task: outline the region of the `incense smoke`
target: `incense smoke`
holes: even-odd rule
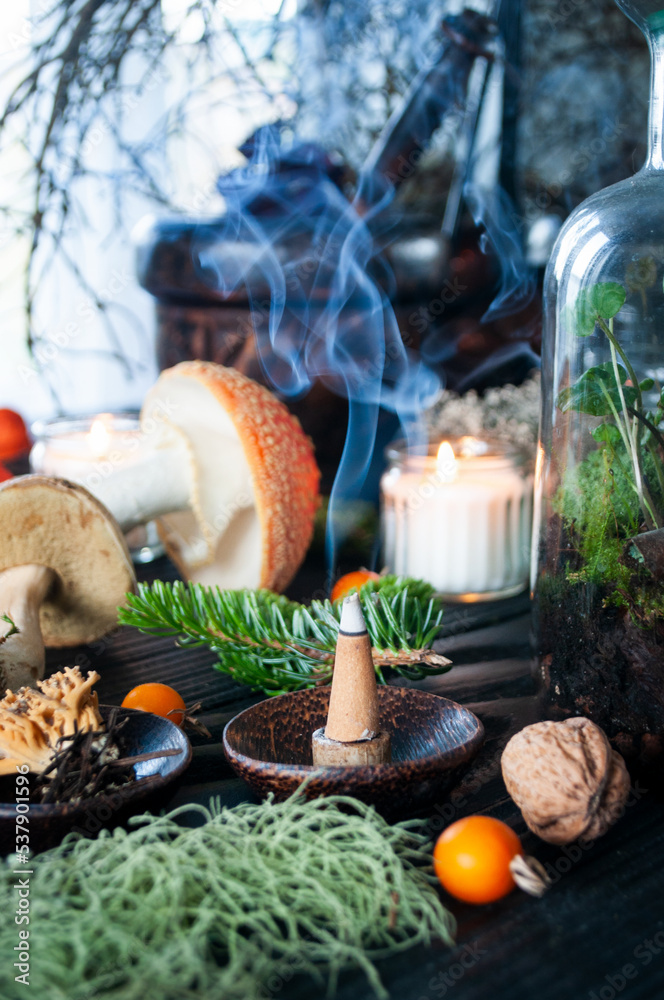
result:
[[[404,345],[390,298],[394,291],[394,277],[381,251],[389,241],[384,209],[390,204],[395,188],[372,169],[362,173],[352,203],[340,188],[340,171],[317,145],[302,143],[284,148],[276,125],[260,129],[242,149],[249,162],[219,179],[219,189],[226,202],[226,213],[215,226],[217,243],[237,248],[233,265],[225,254],[222,266],[209,242],[194,250],[198,265],[224,298],[247,293],[254,321],[257,353],[267,378],[280,395],[292,398],[305,394],[317,379],[348,401],[349,414],[345,445],[330,498],[327,537],[329,566],[333,566],[340,533],[334,517],[340,503],[358,496],[373,458],[380,407],[394,413],[410,446],[421,444],[426,437],[419,418],[441,390],[440,377],[428,366],[450,350],[450,344],[426,340],[419,355]],[[482,225],[501,265],[500,288],[482,321],[498,318],[527,305],[534,290],[507,201],[500,192],[492,198],[467,185],[466,197],[476,222]],[[531,348],[519,338],[496,352],[489,365],[526,352],[536,362]]]
[[[456,347],[444,338],[427,334],[417,355],[404,344],[391,301],[397,291],[394,276],[382,253],[394,235],[394,213],[386,212],[397,186],[413,166],[446,112],[462,104],[472,65],[492,37],[493,25],[476,12],[468,11],[445,21],[444,37],[431,64],[420,72],[405,96],[401,112],[393,116],[361,171],[352,202],[342,191],[342,172],[316,144],[299,142],[285,148],[279,126],[265,126],[244,144],[247,165],[220,178],[218,184],[227,212],[215,226],[216,246],[234,247],[234,259],[219,258],[209,240],[194,250],[197,265],[224,299],[248,295],[255,332],[257,353],[268,380],[281,395],[293,398],[305,394],[317,379],[348,402],[349,415],[345,445],[332,491],[327,536],[330,567],[338,541],[334,515],[339,503],[359,495],[373,456],[380,408],[394,413],[410,446],[422,443],[425,437],[419,417],[440,391],[440,380],[429,365],[440,361]],[[533,295],[534,283],[530,280],[509,206],[500,192],[489,196],[466,184],[465,197],[477,224],[482,226],[501,266],[500,289],[481,321],[492,321],[524,307]],[[502,355],[523,351],[523,343],[507,344]]]
[[[283,151],[275,126],[261,128],[243,151],[250,156],[247,166],[220,178],[219,188],[226,201],[226,211],[217,228],[219,241],[232,241],[238,248],[236,271],[217,266],[212,248],[198,250],[198,265],[215,278],[216,287],[226,298],[245,285],[253,313],[268,320],[255,322],[257,349],[266,375],[278,392],[291,398],[306,393],[316,379],[348,400],[349,414],[346,442],[331,496],[327,543],[331,562],[336,544],[334,514],[336,503],[358,495],[372,458],[380,406],[395,413],[407,438],[417,436],[419,414],[437,396],[441,380],[404,345],[389,298],[390,271],[378,252],[372,225],[391,198],[391,191],[375,190],[371,177],[362,177],[352,204],[336,184],[334,167],[318,147],[304,143]],[[255,289],[268,283],[269,308]]]
[[[498,187],[488,192],[471,183],[467,183],[464,188],[464,197],[476,225],[483,227],[484,232],[480,240],[480,246],[484,251],[490,244],[501,267],[500,287],[489,308],[482,317],[482,322],[488,322],[517,312],[529,304],[535,292],[535,276],[527,265],[511,202],[505,192]]]
[[[535,272],[526,261],[520,233],[522,220],[517,217],[512,202],[505,192],[497,186],[491,190],[468,181],[463,188],[464,200],[477,227],[482,231],[479,240],[480,249],[495,261],[499,270],[496,288],[489,306],[477,321],[478,327],[522,312],[533,300],[536,288]],[[454,389],[461,394],[471,388],[481,388],[501,382],[500,375],[520,370],[524,372],[539,367],[540,359],[531,346],[531,341],[536,335],[538,323],[537,314],[525,319],[508,334],[503,331],[506,341],[496,348],[469,372],[457,379]],[[444,323],[435,328],[431,325],[432,329],[425,333],[421,348],[421,356],[428,365],[438,367],[452,359],[457,351],[457,339],[449,335]]]
[[[496,24],[473,10],[446,17],[436,33],[429,32],[432,49],[420,60],[421,69],[366,160],[350,203],[342,190],[340,172],[318,146],[301,142],[285,149],[278,125],[261,128],[243,147],[248,165],[219,179],[227,211],[216,227],[218,242],[237,250],[234,264],[215,260],[215,247],[200,245],[197,264],[224,298],[248,294],[256,338],[256,348],[266,376],[277,391],[291,398],[307,393],[316,379],[348,401],[349,415],[345,445],[332,491],[328,524],[328,550],[331,566],[336,546],[334,514],[339,501],[358,496],[366,477],[374,450],[380,408],[394,413],[411,447],[425,439],[419,416],[440,391],[440,380],[423,359],[404,344],[391,302],[397,284],[382,252],[391,240],[395,221],[385,209],[391,204],[396,186],[409,175],[447,112],[464,107],[471,72],[479,56],[490,60]]]

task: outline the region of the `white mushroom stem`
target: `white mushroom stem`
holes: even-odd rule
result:
[[[101,476],[92,483],[84,482],[113,515],[124,532],[165,514],[190,508],[194,489],[193,476],[193,459],[183,435],[174,432],[154,443],[147,434],[141,441],[140,457],[136,463],[109,469],[109,475]]]
[[[48,567],[30,564],[11,568],[0,573],[0,614],[10,618],[18,632],[7,637],[0,645],[0,683],[3,691],[7,688],[14,690],[26,685],[31,686],[44,675],[45,658],[44,647],[40,625],[40,607],[56,578],[56,573]],[[12,629],[8,622],[5,630],[0,633],[5,635]]]
[[[141,417],[142,432],[134,455],[129,461],[113,464],[113,450],[83,482],[112,514],[122,530],[126,531],[154,519],[159,519],[161,535],[170,541],[169,552],[185,577],[190,578],[195,570],[198,582],[238,586],[255,586],[260,579],[262,554],[261,529],[255,510],[253,480],[244,445],[231,418],[215,396],[190,379],[184,379],[169,388],[168,413],[161,412],[165,406],[158,393],[159,381],[146,398]],[[220,542],[227,537],[227,543],[220,554]]]

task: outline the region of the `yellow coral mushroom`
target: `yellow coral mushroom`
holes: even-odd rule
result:
[[[100,677],[94,670],[84,678],[78,666],[68,667],[46,679],[37,682],[37,690],[26,686],[16,692],[8,691],[0,703],[0,774],[16,773],[16,766],[27,765],[32,772],[41,773],[52,760],[59,747],[58,742],[62,737],[71,736],[77,731],[103,730],[104,724],[99,712],[97,694],[91,690]]]

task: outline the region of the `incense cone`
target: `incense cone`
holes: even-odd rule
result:
[[[314,764],[330,766],[387,762],[391,759],[389,734],[379,732],[378,700],[377,687],[370,640],[362,612],[359,596],[356,592],[344,600],[336,650],[327,724],[324,730],[320,729],[313,734],[313,748]]]

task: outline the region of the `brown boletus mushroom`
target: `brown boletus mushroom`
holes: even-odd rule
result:
[[[155,518],[168,553],[186,579],[227,588],[266,588],[283,591],[297,571],[309,547],[318,500],[319,473],[311,444],[294,416],[270,391],[234,369],[209,362],[184,362],[164,372],[146,396],[141,413],[142,461],[107,476],[94,490],[125,530]]]
[[[0,486],[0,614],[11,620],[17,631],[7,621],[6,636],[0,645],[0,690],[16,690],[25,685],[33,686],[44,675],[44,647],[70,647],[89,643],[103,636],[116,626],[118,605],[123,604],[126,592],[135,590],[134,571],[122,532],[105,507],[83,487],[62,480],[32,475],[9,480]]]

